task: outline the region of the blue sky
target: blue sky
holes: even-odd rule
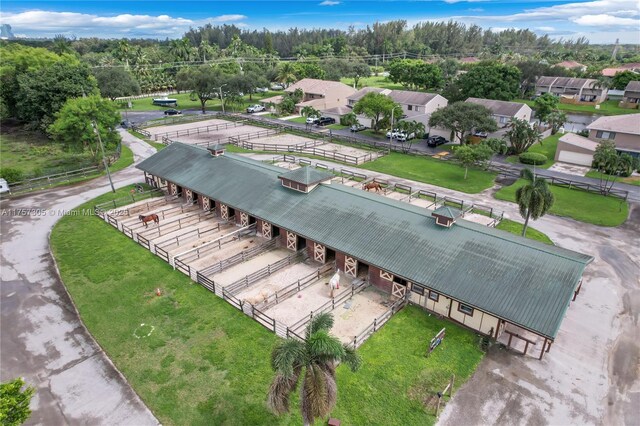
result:
[[[135,37],[156,38],[178,38],[189,28],[207,24],[233,24],[249,29],[262,29],[279,30],[294,27],[304,28],[325,27],[346,29],[350,26],[361,28],[376,21],[404,19],[411,25],[421,21],[455,20],[497,30],[512,28],[528,28],[539,34],[547,33],[554,38],[574,38],[585,36],[593,43],[613,43],[617,37],[624,43],[640,43],[640,3],[636,0],[534,1],[474,0],[359,1],[341,0],[253,1],[226,1],[138,0],[132,1],[4,1],[0,4],[0,24],[10,24],[15,35],[34,37],[51,37],[56,34],[83,37],[95,36],[109,38]]]

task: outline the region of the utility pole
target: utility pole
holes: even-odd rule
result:
[[[614,47],[611,58],[612,61],[615,61],[617,57],[617,55],[619,48],[619,39],[616,39],[615,47]]]
[[[101,150],[102,154],[103,164],[107,173],[111,188],[114,193],[116,192],[113,184],[109,169],[107,163],[104,148],[95,120],[94,121],[93,119],[91,123],[95,133],[96,133]]]
[[[225,109],[224,104],[222,92],[221,88],[227,85],[225,84],[223,84],[223,85],[219,87],[219,92],[221,103],[222,111],[223,115],[225,113]]]

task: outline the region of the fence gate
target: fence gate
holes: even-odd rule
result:
[[[186,198],[188,203],[192,203],[193,201],[193,192],[191,190],[187,189],[186,192]]]
[[[249,217],[247,213],[243,212],[241,212],[240,215],[241,226],[244,227],[248,226],[249,224]]]
[[[319,262],[321,263],[325,263],[326,253],[326,247],[322,245],[315,243],[314,246],[314,259]]]
[[[263,237],[267,239],[271,239],[272,237],[272,226],[270,223],[262,221],[262,231]]]
[[[210,210],[210,199],[207,197],[203,197],[203,210],[208,211]]]
[[[228,208],[226,205],[222,204],[220,208],[221,210],[221,218],[225,220],[228,220],[229,218],[228,212]]]
[[[297,244],[297,236],[294,232],[287,231],[287,242],[286,240],[287,248],[296,251]]]
[[[398,297],[400,299],[404,298],[406,293],[406,286],[395,282],[393,282],[392,289],[392,296]]]
[[[348,256],[345,256],[345,273],[354,277],[358,276],[357,275],[357,260]]]

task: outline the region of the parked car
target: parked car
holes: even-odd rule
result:
[[[387,131],[386,136],[388,138],[396,138],[400,131],[399,129],[395,129]]]
[[[472,135],[474,136],[482,138],[486,138],[488,137],[488,133],[486,132],[477,131]]]
[[[334,118],[328,117],[320,117],[317,122],[316,124],[319,126],[323,126],[333,124],[337,123],[336,122],[336,120]]]
[[[407,135],[405,132],[399,132],[396,137],[396,140],[400,142],[405,142],[407,141],[415,138],[415,133],[411,133]]]
[[[358,123],[351,126],[350,129],[351,132],[358,132],[362,131],[366,129],[366,126],[363,125]]]
[[[261,105],[257,104],[256,104],[248,107],[246,110],[247,113],[253,113],[265,111],[265,107]]]
[[[174,109],[169,109],[164,111],[164,115],[178,115],[182,114],[182,112],[178,110]]]
[[[4,178],[0,178],[0,194],[2,193],[9,192],[9,187],[7,182]]]
[[[440,145],[446,144],[448,142],[444,137],[440,136],[430,136],[427,140],[427,145],[430,147],[436,147]]]
[[[308,116],[306,119],[306,124],[316,124],[318,120],[318,117],[314,116]]]
[[[268,92],[269,89],[266,87],[258,87],[260,88],[256,88],[255,91],[257,93],[264,93]]]
[[[271,85],[271,90],[284,90],[284,86],[280,84],[275,84]]]

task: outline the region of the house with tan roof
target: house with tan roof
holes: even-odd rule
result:
[[[631,114],[612,116],[602,116],[586,127],[589,131],[589,139],[598,142],[609,140],[613,142],[619,152],[630,154],[637,157],[640,156],[640,113],[636,114]]]
[[[551,93],[559,97],[561,103],[576,104],[598,104],[606,100],[607,94],[607,89],[599,86],[598,81],[594,79],[564,77],[542,76],[536,82],[535,88],[536,96],[539,96],[545,93]]]
[[[305,78],[289,86],[284,93],[293,93],[298,89],[302,90],[303,94],[302,100],[296,104],[296,112],[300,112],[305,106],[310,106],[318,110],[324,110],[347,105],[347,97],[356,92],[355,89],[341,82],[334,81]],[[279,104],[283,99],[282,95],[263,99],[260,102],[264,104]]]
[[[438,94],[400,90],[394,90],[371,87],[365,87],[348,97],[348,106],[353,108],[357,102],[367,94],[373,92],[382,94],[388,96],[402,107],[404,117],[397,117],[397,119],[414,120],[424,124],[427,129],[430,115],[436,110],[445,106],[448,104],[447,99]],[[359,121],[367,127],[371,127],[371,120],[363,116],[359,116]]]
[[[619,105],[620,107],[634,109],[638,109],[640,104],[640,81],[630,81],[625,88],[622,100]]]
[[[563,69],[572,70],[583,72],[587,70],[587,66],[578,62],[574,61],[564,61],[554,65],[554,67],[565,68]]]

